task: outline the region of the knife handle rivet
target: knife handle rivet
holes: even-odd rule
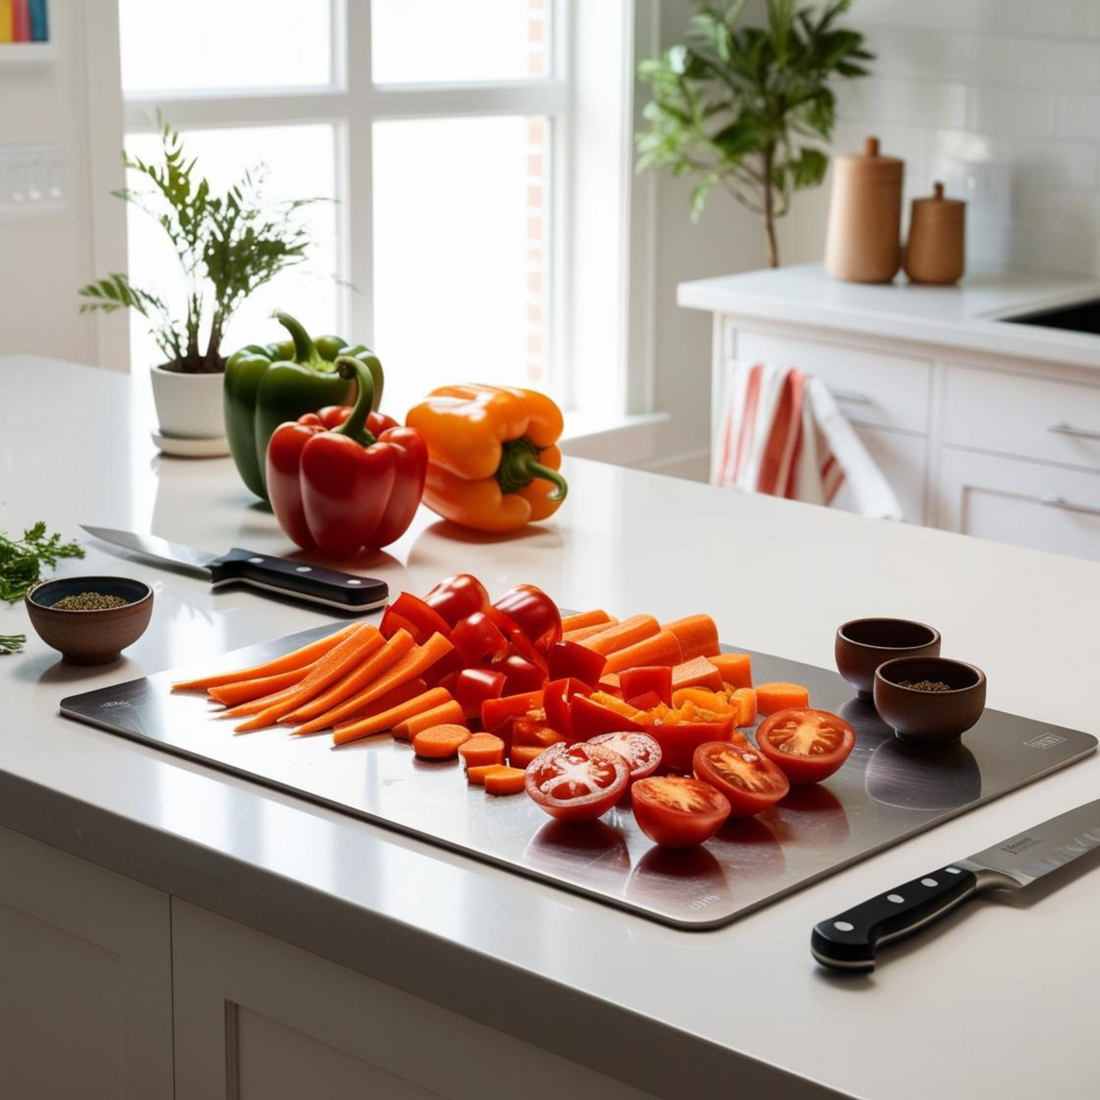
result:
[[[932,878],[928,877],[921,880],[921,884],[927,887],[934,887],[938,886],[938,881]]]
[[[893,893],[888,895],[886,900],[895,904],[902,904],[905,900],[903,896],[899,894]]]
[[[854,925],[847,921],[839,920],[833,922],[833,925],[836,930],[843,932],[850,932],[854,930]]]
[[[952,866],[946,868],[946,873],[950,874],[955,875],[961,874],[961,870],[956,867]]]
[[[260,564],[265,560],[261,557],[253,557],[248,559],[249,563],[256,564]]]
[[[313,570],[308,566],[300,566],[296,568],[296,572],[303,573],[307,573]]]
[[[347,584],[353,586],[359,586],[362,582],[358,579],[353,578],[346,581]]]

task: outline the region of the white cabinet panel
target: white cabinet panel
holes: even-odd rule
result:
[[[1078,384],[1051,378],[1039,378],[971,368],[952,364],[947,367],[944,400],[944,442],[1012,455],[1100,469],[1100,386]]]
[[[737,327],[732,319],[726,323],[737,330],[733,342],[737,359],[747,362],[774,362],[818,375],[827,385],[850,420],[858,424],[899,429],[921,433],[928,431],[932,361],[927,359],[755,331]]]
[[[976,536],[1100,561],[1100,474],[1069,470],[1037,463],[948,448],[943,449],[939,488],[944,527]]]
[[[176,1100],[297,1100],[322,1093],[327,1100],[362,1100],[364,1096],[416,1100],[437,1096],[459,1100],[503,1100],[521,1095],[528,1100],[646,1100],[647,1094],[546,1051],[195,906],[173,899],[173,955],[175,980]]]
[[[16,833],[0,828],[0,1040],[0,1096],[21,1100],[167,1100],[173,1096],[169,903],[167,895]]]
[[[921,524],[925,523],[925,473],[928,442],[926,438],[866,427],[857,427],[856,431],[898,497],[906,522]],[[850,485],[845,481],[831,506],[847,511],[858,511]]]

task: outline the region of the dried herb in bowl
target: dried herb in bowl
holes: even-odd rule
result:
[[[63,543],[58,533],[49,534],[45,523],[41,521],[24,531],[21,539],[12,539],[0,532],[0,597],[10,603],[14,603],[23,598],[28,590],[41,579],[42,566],[54,567],[61,558],[84,558],[85,550],[75,541]]]
[[[73,611],[105,610],[125,606],[128,601],[118,596],[104,594],[92,591],[87,591],[65,597],[50,605],[53,610]]]

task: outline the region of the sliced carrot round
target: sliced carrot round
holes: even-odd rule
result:
[[[525,787],[525,769],[510,767],[501,765],[489,769],[484,775],[482,781],[487,793],[495,795],[517,794],[522,792]]]
[[[416,733],[412,739],[413,748],[417,756],[428,759],[447,759],[456,757],[459,749],[472,735],[465,725],[446,723],[440,725],[436,725]]]
[[[493,734],[485,733],[479,733],[471,736],[458,750],[467,768],[489,765],[503,765],[506,745],[503,739]]]

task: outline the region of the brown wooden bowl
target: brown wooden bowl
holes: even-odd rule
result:
[[[956,741],[979,720],[984,710],[986,698],[986,678],[981,669],[967,663],[940,657],[897,658],[882,664],[875,673],[874,702],[880,716],[895,732],[896,736],[907,743],[920,746],[943,746]],[[928,691],[900,686],[899,681],[919,682],[924,680],[948,683],[950,691]]]
[[[143,582],[129,578],[105,576],[86,576],[53,580],[38,584],[27,593],[26,606],[32,626],[46,644],[59,651],[65,661],[72,664],[91,665],[107,663],[118,659],[122,650],[135,642],[145,631],[150,620],[153,603],[153,589]],[[98,610],[61,610],[52,606],[65,597],[90,591],[118,597],[129,601],[122,606]]]
[[[870,700],[873,692],[876,668],[884,662],[898,657],[939,656],[941,640],[939,632],[932,627],[914,620],[890,618],[861,618],[844,623],[837,630],[834,649],[836,665],[841,675],[857,692],[861,699]]]

